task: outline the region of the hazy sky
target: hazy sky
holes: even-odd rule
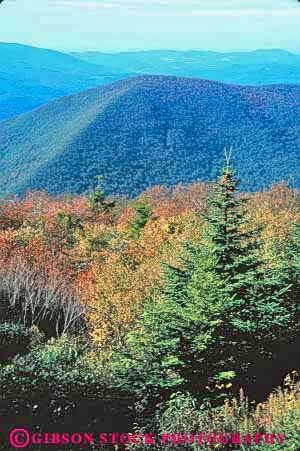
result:
[[[84,50],[91,49],[105,51],[112,51],[142,49],[192,49],[235,50],[263,48],[282,48],[300,51],[300,4],[295,0],[5,0],[0,7],[0,41],[15,42],[63,50]]]

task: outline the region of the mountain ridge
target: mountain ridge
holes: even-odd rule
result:
[[[2,162],[0,178],[0,191],[2,195],[13,193],[21,194],[30,189],[45,189],[56,194],[66,192],[79,193],[86,192],[95,181],[97,175],[105,175],[107,193],[134,196],[153,185],[160,184],[172,185],[216,178],[225,147],[233,146],[235,150],[235,163],[244,180],[243,189],[255,190],[287,178],[299,187],[300,109],[300,85],[285,85],[249,87],[197,79],[148,75],[122,80],[56,100],[36,110],[0,123],[0,155]]]
[[[75,58],[68,54],[52,50],[10,43],[0,43],[0,120],[8,119],[43,105],[54,99],[79,92],[91,87],[95,87],[122,78],[126,78],[130,74],[121,74],[112,70],[107,73],[107,69]]]
[[[300,84],[300,77],[298,72],[300,68],[300,54],[281,49],[258,50],[247,52],[222,52],[195,50],[186,51],[168,50],[153,50],[130,52],[122,52],[114,54],[95,52],[72,52],[71,54],[80,59],[95,64],[112,67],[116,70],[135,72],[141,74],[186,76],[200,78],[229,83],[245,84],[252,85],[292,83]]]
[[[76,52],[66,53],[55,50],[29,46],[16,43],[0,43],[0,121],[11,118],[44,105],[54,99],[69,95],[118,80],[138,75],[165,75],[183,77],[198,78],[236,84],[251,85],[283,84],[300,84],[300,55],[279,49],[267,50],[260,50],[249,52],[217,52],[193,50],[189,51],[167,50],[136,52],[107,53],[91,52],[93,54]],[[84,61],[87,57],[91,61]]]

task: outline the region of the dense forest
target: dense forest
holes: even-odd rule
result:
[[[2,199],[0,206],[0,276],[1,306],[0,339],[1,434],[6,434],[14,423],[35,432],[109,432],[169,434],[223,433],[225,438],[239,432],[246,442],[237,445],[205,441],[202,445],[177,439],[167,443],[177,449],[210,447],[224,451],[231,449],[269,450],[264,434],[285,434],[284,450],[299,450],[300,386],[298,381],[300,325],[300,192],[281,182],[267,190],[247,195],[240,192],[237,173],[226,163],[216,183],[181,184],[171,189],[156,185],[133,199],[104,196],[101,177],[98,186],[87,196],[51,196],[41,192],[29,192],[25,197]],[[138,451],[152,448],[145,444],[132,442],[126,448]],[[44,451],[54,446],[36,446],[31,449]],[[278,439],[271,449],[284,449]],[[155,449],[165,449],[166,445],[155,442]],[[1,437],[0,449],[9,449]],[[63,449],[88,449],[80,445]]]
[[[119,81],[51,102],[46,106],[8,121],[0,122],[0,155],[1,159],[0,194],[23,193],[29,189],[47,190],[54,195],[68,192],[80,194],[89,190],[99,175],[106,177],[106,193],[111,194],[135,196],[153,185],[174,186],[181,182],[186,183],[216,179],[225,144],[235,150],[235,164],[242,178],[242,189],[255,191],[281,180],[287,180],[295,187],[300,187],[298,150],[300,143],[300,85],[286,85],[255,87],[236,86],[203,80],[160,76],[144,76]]]

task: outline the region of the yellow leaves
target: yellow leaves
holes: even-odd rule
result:
[[[298,193],[294,190],[289,188],[286,183],[280,183],[273,186],[270,190],[254,194],[249,203],[249,213],[255,226],[263,226],[263,231],[262,236],[265,246],[265,252],[269,252],[270,246],[275,240],[279,243],[284,243],[289,235],[292,224],[300,223],[300,213],[298,197]]]
[[[105,261],[95,264],[93,268],[96,282],[94,299],[91,303],[91,310],[88,318],[92,333],[92,336],[96,344],[109,346],[114,342],[121,343],[126,333],[141,313],[142,305],[149,296],[154,285],[156,272],[150,267],[146,267],[146,262],[136,261],[130,255],[114,253],[106,256]]]
[[[85,230],[85,236],[79,245],[83,256],[90,257],[92,264],[91,268],[95,279],[94,293],[90,301],[90,308],[88,319],[91,334],[95,343],[107,349],[115,343],[122,344],[128,331],[132,328],[142,311],[144,305],[163,282],[162,271],[162,262],[168,263],[175,262],[182,249],[182,241],[188,238],[194,217],[190,214],[185,213],[175,218],[166,218],[162,217],[149,220],[138,240],[131,239],[124,228],[121,232],[118,225],[116,230],[111,229],[111,238],[106,246],[101,250],[91,252],[90,242],[97,240],[108,229],[96,228],[89,231]]]
[[[228,430],[237,432],[250,434],[259,431],[262,433],[270,433],[276,431],[280,431],[280,433],[286,434],[290,431],[296,432],[295,427],[297,428],[297,432],[299,432],[300,408],[300,384],[296,381],[297,373],[293,372],[292,374],[286,377],[284,387],[274,391],[265,402],[257,404],[253,401],[249,402],[241,389],[239,398],[225,399],[223,404],[219,409],[212,411],[211,420],[212,428]]]
[[[77,230],[74,235],[77,243],[76,250],[77,258],[85,260],[90,261],[97,257],[101,251],[105,248],[107,237],[111,232],[112,234],[112,229],[106,225],[102,223],[98,224],[91,224],[87,223],[89,224],[85,224],[82,231]]]
[[[188,186],[180,185],[171,190],[156,186],[142,196],[151,207],[152,213],[138,240],[130,239],[130,226],[134,211],[125,199],[117,199],[117,207],[111,215],[95,214],[91,209],[87,198],[83,196],[52,197],[42,193],[29,193],[23,200],[1,204],[1,227],[0,236],[1,246],[0,259],[4,262],[17,255],[21,255],[33,265],[49,274],[59,274],[79,292],[81,302],[88,306],[88,323],[95,342],[110,348],[113,342],[121,342],[141,313],[144,304],[163,283],[162,270],[162,263],[175,263],[182,250],[182,242],[187,239],[194,241],[199,240],[201,223],[195,214],[195,210],[206,206],[209,187],[202,183]]]
[[[298,377],[298,373],[294,370],[291,374],[286,376],[284,383],[283,388],[279,388],[273,393],[269,397],[266,402],[258,404],[253,414],[253,418],[257,424],[269,430],[272,429],[274,430],[280,426],[281,430],[289,426],[290,416],[291,414],[300,416],[300,385],[297,381]]]

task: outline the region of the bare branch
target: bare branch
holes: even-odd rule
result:
[[[86,309],[80,302],[77,292],[73,287],[60,276],[47,274],[42,270],[38,270],[29,266],[21,257],[13,259],[7,266],[0,269],[0,294],[2,305],[2,309],[12,312],[25,325],[29,327],[33,325],[39,326],[42,321],[47,320],[54,323],[57,335],[64,333],[68,333],[75,329],[77,324],[81,322]]]

